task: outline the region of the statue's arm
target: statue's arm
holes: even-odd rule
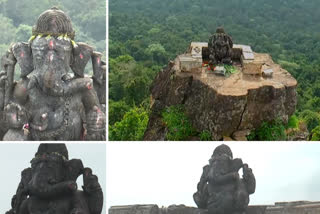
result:
[[[243,163],[242,159],[238,158],[236,158],[232,160],[232,165],[233,171],[239,171],[239,169],[243,167]]]
[[[203,191],[204,186],[205,186],[208,181],[208,175],[210,167],[211,166],[207,165],[203,167],[203,172],[200,178],[200,180],[197,186],[198,191]]]
[[[244,164],[243,167],[243,179],[246,185],[248,193],[251,194],[253,194],[255,192],[256,184],[255,176],[254,175],[251,168],[249,168],[247,164]]]
[[[102,60],[102,54],[99,52],[95,52],[94,50],[91,57],[93,69],[93,78],[92,76],[93,81],[93,85],[95,90],[96,90],[97,94],[100,104],[106,104],[106,62]]]
[[[0,124],[3,128],[5,133],[10,129],[22,129],[23,126],[28,123],[28,112],[23,106],[27,99],[28,95],[24,83],[28,81],[27,75],[33,70],[32,55],[30,46],[26,43],[13,43],[10,47],[6,53],[1,59],[0,84]],[[8,135],[7,134],[3,135],[6,140],[10,140],[17,139],[21,140],[27,138],[22,134],[12,133]],[[15,65],[18,63],[21,69],[21,80],[17,82],[14,81],[15,71]],[[1,139],[3,136],[0,136]]]
[[[88,206],[89,204],[90,213],[101,213],[103,204],[103,194],[101,186],[98,181],[98,177],[96,175],[92,174],[92,170],[89,168],[84,168],[83,181],[83,185],[84,183],[83,189],[87,196]]]
[[[73,160],[69,160],[67,164],[66,163],[68,172],[67,175],[67,180],[76,181],[78,177],[82,174],[83,174],[84,167],[82,161],[79,159],[71,159]]]
[[[202,209],[206,209],[207,205],[208,193],[208,174],[211,166],[207,165],[203,167],[203,172],[201,176],[200,180],[197,186],[197,191],[193,196],[194,200],[198,207]]]
[[[4,107],[5,99],[5,89],[7,77],[6,75],[6,71],[2,70],[0,72],[0,112],[3,111]]]
[[[23,170],[21,174],[21,180],[16,191],[16,193],[12,198],[11,205],[12,209],[6,213],[19,213],[19,210],[24,200],[26,200],[28,195],[28,189],[27,185],[31,179],[31,168],[27,168]]]
[[[12,44],[8,50],[6,52],[1,58],[1,62],[0,83],[0,111],[3,111],[5,106],[9,103],[10,99],[12,99],[14,84],[14,77],[15,65],[17,61],[13,53],[12,48],[16,44]]]
[[[86,115],[86,127],[87,133],[85,139],[88,140],[105,140],[106,124],[106,119],[103,106],[101,105],[106,103],[106,86],[105,63],[101,59],[102,54],[98,52],[93,51],[92,47],[84,43],[77,43],[77,46],[73,48],[73,60],[70,66],[74,73],[77,78],[72,81],[76,82],[78,78],[83,78],[78,81],[82,81],[84,77],[84,70],[86,65],[90,59],[92,60],[93,74],[92,78],[93,82],[93,86],[88,85],[87,90],[83,91],[82,96],[82,102],[84,106]]]
[[[231,49],[233,47],[233,43],[232,38],[231,36],[228,36],[228,41]]]

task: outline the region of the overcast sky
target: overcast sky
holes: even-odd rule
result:
[[[3,214],[11,208],[11,198],[15,193],[21,177],[20,176],[22,170],[30,166],[30,162],[37,150],[39,144],[29,143],[0,143],[0,167],[1,171],[0,180],[1,187],[0,188],[0,213],[4,213]],[[105,177],[106,173],[106,148],[105,144],[87,143],[79,143],[67,144],[69,155],[69,159],[75,158],[76,159],[81,159],[85,167],[89,167],[92,169],[93,173],[97,175],[99,179],[99,182],[103,189],[104,197],[106,196],[105,185],[106,187],[106,181]],[[77,181],[78,185],[78,189],[82,189],[82,176],[80,176]],[[104,208],[103,213],[105,213],[106,204],[104,202]]]
[[[221,144],[220,142],[216,143],[201,142],[141,143],[109,143],[107,147],[107,208],[114,205],[147,204],[157,204],[160,206],[167,206],[173,204],[184,204],[190,206],[195,206],[192,196],[195,191],[202,172],[202,167],[207,164],[216,146]],[[250,196],[250,204],[274,204],[274,202],[284,201],[305,200],[320,201],[320,143],[265,142],[249,143],[236,142],[227,144],[232,148],[234,158],[242,158],[244,163],[248,163],[256,177],[257,184],[255,194]]]

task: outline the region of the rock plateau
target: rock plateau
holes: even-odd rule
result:
[[[278,118],[287,123],[288,119],[294,112],[297,101],[296,94],[297,81],[291,76],[289,72],[281,68],[280,65],[274,63],[270,55],[266,54],[252,52],[250,46],[238,45],[234,45],[233,50],[233,66],[238,71],[226,76],[216,74],[203,64],[206,64],[204,55],[206,43],[199,43],[198,47],[193,43],[187,53],[180,55],[158,74],[153,83],[151,89],[151,113],[147,129],[145,133],[144,140],[165,140],[167,130],[161,118],[161,113],[165,107],[176,105],[184,105],[185,113],[189,118],[194,128],[200,132],[205,130],[210,132],[213,140],[220,140],[227,136],[237,140],[246,140],[245,136],[252,130],[256,129],[265,121],[271,121]],[[194,55],[194,50],[198,51],[202,49],[201,57]]]

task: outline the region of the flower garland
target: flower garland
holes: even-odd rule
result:
[[[41,34],[36,34],[32,35],[28,41],[30,44],[34,39],[39,38],[37,39],[44,37],[48,40],[52,38],[53,37],[57,37],[58,40],[63,40],[71,42],[71,43],[74,49],[75,48],[78,46],[74,40],[72,39],[71,38],[68,34],[69,33],[62,34],[56,35],[58,34],[52,34],[48,33],[44,34],[39,33]]]

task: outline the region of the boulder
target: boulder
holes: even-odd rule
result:
[[[173,105],[183,105],[186,113],[195,129],[200,132],[206,130],[210,132],[213,140],[220,140],[228,136],[232,137],[234,133],[244,133],[239,131],[249,131],[257,128],[264,122],[279,119],[286,123],[288,119],[294,112],[297,101],[296,94],[297,81],[291,76],[289,72],[283,69],[272,61],[271,57],[267,54],[254,53],[254,64],[256,60],[262,65],[267,65],[273,72],[272,77],[265,77],[262,75],[251,75],[243,72],[243,64],[235,64],[237,72],[227,76],[216,75],[206,67],[201,67],[195,72],[185,72],[181,69],[180,60],[181,56],[179,56],[157,75],[151,87],[151,98],[152,102],[150,119],[145,133],[144,140],[164,140],[167,130],[161,118],[161,111],[166,107]],[[256,68],[260,70],[256,73],[261,73],[261,66]],[[237,139],[244,139],[243,136]]]

